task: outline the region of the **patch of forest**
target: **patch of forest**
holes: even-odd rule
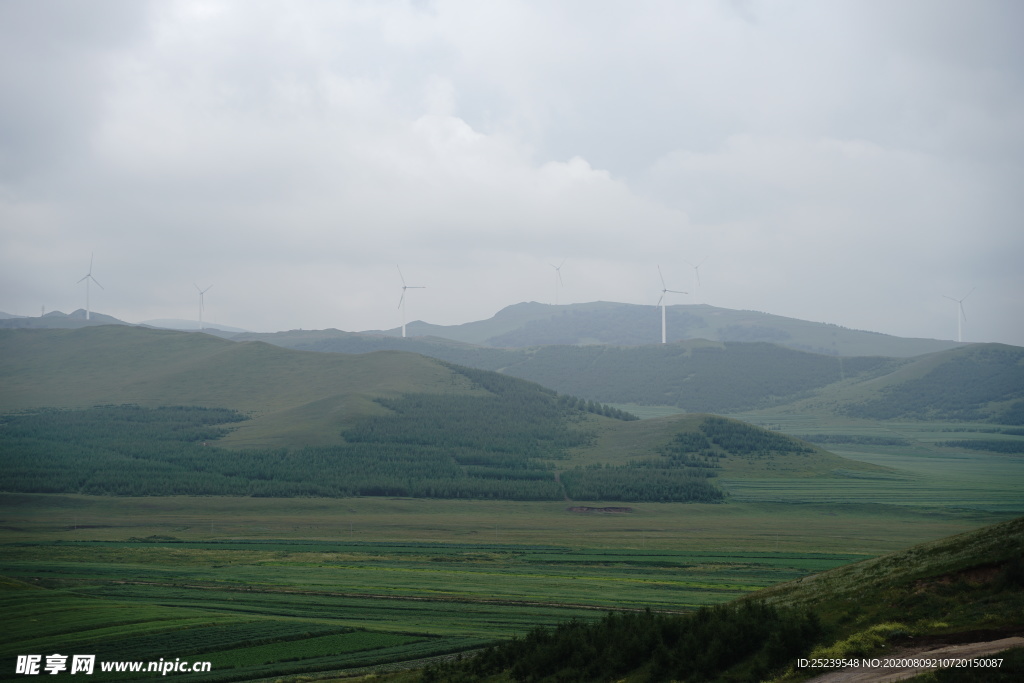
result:
[[[423,670],[422,682],[487,680],[506,671],[515,681],[590,681],[613,680],[642,669],[645,680],[659,681],[666,680],[764,680],[790,665],[822,636],[820,623],[812,613],[770,606],[749,600],[738,604],[704,607],[688,615],[667,615],[648,612],[609,614],[598,622],[569,621],[552,628],[535,628],[525,636],[488,648],[473,659],[436,664]]]
[[[921,377],[884,388],[880,397],[847,407],[844,412],[850,416],[869,419],[895,419],[900,418],[974,421],[991,421],[1003,424],[1024,424],[1024,386],[1024,350],[1002,345],[986,345],[948,360]],[[989,407],[988,403],[1013,401],[1008,407],[994,413]]]
[[[593,434],[579,424],[587,412],[627,420],[636,418],[617,409],[557,394],[514,378],[463,368],[453,368],[490,393],[479,395],[415,394],[380,400],[390,414],[365,418],[343,432],[345,443],[335,446],[277,449],[226,450],[212,444],[246,416],[231,410],[194,407],[144,408],[135,405],[99,406],[82,410],[46,410],[0,417],[0,489],[7,491],[115,495],[236,495],[259,496],[394,496],[536,500],[560,500],[564,495],[549,462],[564,457],[568,448],[588,443]]]
[[[574,468],[561,473],[560,480],[569,498],[588,500],[617,500],[663,502],[683,500],[710,503],[724,501],[724,494],[711,480],[718,476],[723,458],[738,457],[753,459],[788,454],[813,453],[814,449],[795,439],[735,420],[710,416],[703,419],[696,432],[680,432],[657,450],[659,455],[622,465],[594,465]]]

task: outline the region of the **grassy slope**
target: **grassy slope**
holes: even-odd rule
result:
[[[1011,635],[1024,635],[1024,517],[880,556],[758,591],[745,599],[756,599],[779,605],[813,610],[825,624],[827,637],[812,656],[848,658],[879,655],[897,646],[912,647],[935,642],[968,642],[997,639]],[[795,679],[803,675],[791,672]]]
[[[609,465],[649,458],[679,433],[699,433],[699,426],[709,416],[702,414],[685,414],[627,422],[602,421],[594,425],[597,436],[593,444],[575,451],[571,464],[584,466],[594,464]],[[824,449],[805,443],[804,446],[813,448],[814,452],[807,454],[775,454],[770,458],[725,457],[721,461],[721,478],[738,478],[771,479],[781,477],[814,478],[831,477],[837,469],[868,473],[883,474],[889,472],[888,468],[839,457]]]
[[[408,392],[456,391],[472,392],[467,381],[436,361],[418,355],[396,352],[381,352],[360,356],[330,355],[284,349],[259,342],[237,343],[204,334],[110,326],[68,330],[0,330],[0,410],[7,411],[39,407],[82,407],[106,403],[134,403],[145,406],[190,405],[234,408],[254,416],[224,441],[224,445],[313,445],[339,442],[339,426],[357,416],[382,410],[371,398]]]
[[[881,406],[881,416],[900,417],[898,405],[914,405],[915,417],[932,413],[953,415],[948,405],[953,400],[963,403],[980,419],[1000,416],[1022,392],[1014,392],[1010,375],[1021,372],[1023,350],[999,344],[976,344],[909,358],[834,357],[796,351],[766,344],[723,343],[697,339],[669,344],[632,347],[555,345],[542,347],[497,349],[426,337],[404,339],[329,331],[292,331],[270,335],[241,335],[238,339],[259,339],[289,348],[342,353],[362,353],[378,349],[402,349],[480,369],[497,371],[536,382],[561,392],[607,403],[674,407],[693,412],[726,412],[789,405],[800,411],[823,410],[836,414],[865,406]]]

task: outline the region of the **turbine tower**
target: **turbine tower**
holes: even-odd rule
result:
[[[555,271],[556,276],[555,289],[555,305],[557,306],[559,303],[559,289],[563,284],[560,271],[561,268],[564,264],[566,259],[564,257],[558,267],[553,264],[549,264]]]
[[[664,301],[668,293],[674,293],[687,294],[687,292],[676,290],[671,290],[667,288],[659,265],[658,270],[662,285],[661,296],[658,301],[658,304],[661,308],[662,336],[662,344],[667,343],[666,322],[666,310]]]
[[[91,254],[89,270],[86,275],[77,282],[78,285],[85,280],[86,286],[86,320],[90,320],[91,316],[90,311],[90,281],[96,284],[102,289],[104,289],[92,275],[93,258],[94,254]]]
[[[399,267],[396,264],[402,283],[402,293],[399,304],[399,309],[401,310],[402,324],[402,337],[406,338],[406,326],[405,303],[406,289],[426,288],[423,286],[410,286],[406,285],[404,278]]]
[[[686,261],[694,270],[694,284],[692,297],[692,301],[695,305],[697,302],[697,292],[700,288],[699,267],[707,260],[707,256],[696,265],[687,261]]]
[[[958,333],[958,342],[962,342],[962,322],[966,320],[966,317],[962,303],[967,298],[971,295],[976,288],[973,288],[967,295],[960,299],[957,299],[944,295],[944,298],[954,301],[957,305],[956,313]]]
[[[204,296],[205,292],[209,290],[213,285],[208,286],[206,289],[200,289],[197,284],[194,283],[194,285],[199,294],[200,299],[199,314],[199,329],[202,330],[203,328],[203,316],[202,318],[204,307]]]

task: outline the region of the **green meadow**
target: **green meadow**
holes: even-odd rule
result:
[[[1012,511],[970,506],[984,495],[968,486],[941,505],[916,502],[941,474],[935,465],[929,481],[888,464],[904,488],[877,488],[874,502],[830,500],[776,478],[774,494],[766,490],[723,504],[642,503],[628,506],[629,512],[571,512],[568,502],[466,501],[371,498],[346,499],[214,497],[121,498],[66,495],[10,494],[0,495],[0,574],[9,578],[0,588],[0,610],[12,636],[2,648],[0,676],[9,677],[18,654],[97,654],[97,661],[178,659],[211,662],[210,673],[187,674],[187,680],[235,680],[382,671],[429,662],[569,619],[597,620],[609,611],[644,609],[674,613],[726,602],[767,587],[1003,519]],[[105,674],[109,679],[130,680],[131,674]],[[596,508],[619,505],[597,501],[585,505]],[[842,478],[827,483],[835,493]]]

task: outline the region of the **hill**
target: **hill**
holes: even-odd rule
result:
[[[842,411],[851,416],[872,419],[916,419],[973,421],[991,420],[1005,424],[1024,424],[1024,348],[998,344],[979,344],[921,357],[872,382],[871,394],[858,400],[851,396]]]
[[[478,346],[432,337],[400,338],[325,330],[232,336],[235,340],[258,339],[290,348],[327,352],[360,353],[383,349],[401,349],[472,367],[494,371],[539,383],[559,391],[606,403],[669,406],[692,412],[732,412],[791,402],[828,385],[851,377],[871,378],[898,367],[903,360],[880,357],[841,358],[799,351],[768,343],[690,341],[632,347],[601,345],[573,346],[559,345],[520,349],[502,349]]]
[[[70,330],[0,330],[0,410],[10,413],[0,424],[0,449],[6,490],[164,495],[184,493],[266,495],[411,495],[427,497],[495,497],[550,500],[721,501],[725,495],[713,480],[720,474],[769,469],[826,475],[842,461],[818,447],[737,421],[704,415],[657,419],[638,429],[627,428],[632,416],[599,403],[557,393],[531,382],[402,352],[377,352],[361,355],[327,354],[289,350],[258,342],[232,342],[208,335],[116,326]]]
[[[490,319],[451,326],[440,326],[417,321],[407,325],[407,333],[412,337],[429,336],[490,347],[519,348],[552,345],[574,345],[603,344],[623,346],[638,346],[657,343],[661,337],[661,319],[658,307],[608,302],[598,302],[557,306],[530,302],[506,307]],[[768,342],[791,348],[829,355],[910,357],[962,346],[954,341],[903,338],[872,332],[848,329],[837,325],[807,321],[753,311],[741,311],[700,304],[667,306],[666,317],[669,341],[700,339],[721,342]],[[385,331],[367,331],[372,335],[398,336],[398,329]]]
[[[60,311],[52,311],[41,316],[33,317],[11,316],[0,319],[0,328],[15,329],[23,328],[36,329],[74,329],[91,326],[112,325],[132,325],[114,317],[93,311],[89,315],[87,320],[85,309],[78,309],[70,314],[66,314]]]
[[[1010,635],[1024,635],[1024,517],[842,567],[758,591],[731,604],[702,608],[690,615],[610,614],[598,623],[568,622],[553,629],[537,628],[526,636],[489,649],[473,660],[428,668],[422,680],[503,680],[502,672],[518,680],[590,681],[595,680],[647,681],[652,680],[802,680],[812,673],[842,665],[798,669],[798,660],[839,661],[884,656],[896,647],[1002,639]],[[983,673],[1000,675],[1000,680],[1015,680],[1024,670],[1024,656],[1009,656],[1005,669]],[[900,659],[929,657],[905,650]],[[877,674],[892,673],[878,665]]]
[[[433,337],[403,338],[323,330],[239,335],[234,340],[257,339],[285,347],[325,352],[362,353],[385,349],[402,349],[463,365],[500,372],[594,401],[642,406],[671,406],[684,411],[730,413],[783,406],[867,419],[917,419],[988,421],[1020,425],[1024,419],[1024,349],[1000,344],[972,344],[912,358],[842,357],[807,352],[762,342],[715,342],[700,340],[632,347],[597,345],[498,349]]]

